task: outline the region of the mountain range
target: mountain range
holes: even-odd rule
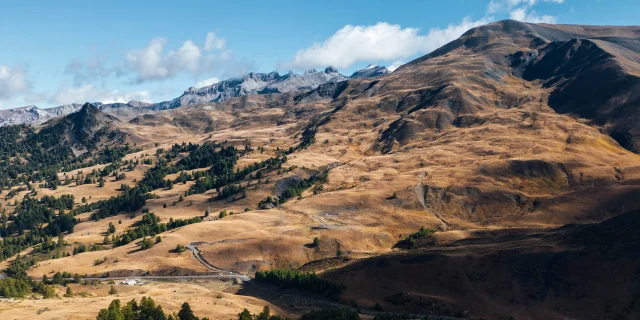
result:
[[[202,88],[191,87],[185,90],[182,95],[172,100],[155,103],[148,103],[136,101],[132,101],[125,103],[108,103],[94,102],[93,105],[100,110],[112,115],[126,117],[168,109],[173,109],[183,106],[222,102],[234,97],[240,97],[249,94],[258,94],[281,93],[296,91],[312,90],[325,83],[335,83],[347,80],[351,78],[364,78],[381,76],[390,72],[384,66],[370,65],[363,69],[356,71],[349,77],[342,75],[334,67],[328,67],[321,71],[313,69],[298,75],[292,71],[282,75],[277,72],[263,73],[250,73],[241,77],[224,80]],[[33,106],[0,110],[0,126],[21,124],[34,125],[43,123],[51,119],[78,111],[83,106],[81,102],[56,107],[43,109]]]

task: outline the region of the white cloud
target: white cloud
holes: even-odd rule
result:
[[[559,4],[564,3],[564,0],[491,0],[487,6],[487,12],[491,14],[492,13],[504,12],[513,10],[514,8],[521,7],[530,8],[541,2],[551,3],[555,4]]]
[[[485,19],[474,21],[466,17],[460,24],[451,24],[444,29],[436,28],[430,30],[427,34],[421,35],[419,29],[413,28],[403,28],[399,25],[394,25],[384,22],[380,22],[375,25],[363,26],[346,25],[322,43],[314,43],[311,47],[298,51],[293,60],[284,66],[304,69],[331,65],[338,68],[347,68],[360,61],[392,61],[407,58],[420,53],[428,53],[457,38],[470,28],[487,23],[490,19]]]
[[[160,80],[171,78],[181,73],[190,73],[196,76],[201,72],[206,71],[210,71],[217,61],[231,59],[231,52],[225,49],[225,40],[210,32],[207,35],[205,42],[204,47],[199,46],[191,40],[186,40],[178,50],[172,50],[165,53],[167,40],[161,37],[157,37],[151,40],[145,48],[130,51],[126,55],[126,61],[130,70],[135,73],[136,82],[140,83],[149,81]],[[205,55],[203,51],[211,51],[215,49],[217,52],[211,52]]]
[[[22,68],[16,67],[12,67],[5,65],[0,65],[0,99],[5,100],[23,93],[30,91],[32,87],[31,82],[27,79],[26,74],[26,70]]]
[[[519,21],[535,23],[555,23],[559,20],[557,17],[549,15],[538,15],[535,10],[532,10],[533,7],[542,2],[554,4],[560,4],[564,3],[564,0],[491,0],[487,6],[487,13],[491,14],[503,12],[508,12],[511,19]]]
[[[177,52],[170,53],[169,57],[170,63],[173,63],[175,68],[182,70],[187,70],[191,72],[197,72],[200,62],[201,56],[200,48],[194,44],[191,40],[187,40]]]
[[[386,67],[389,72],[393,72],[394,71],[399,67],[404,64],[405,64],[405,62],[398,60],[396,61],[395,61],[388,66]]]
[[[88,102],[117,103],[125,103],[134,100],[144,102],[153,102],[150,92],[145,90],[141,91],[128,92],[124,92],[116,90],[108,90],[94,87],[96,86],[89,84],[84,86],[62,88],[48,100],[52,103],[60,105],[64,104]]]
[[[510,18],[514,20],[526,22],[537,23],[557,23],[557,17],[548,15],[537,15],[535,10],[527,12],[527,9],[523,8],[518,8],[510,11]]]
[[[196,87],[199,88],[200,88],[212,85],[212,84],[220,82],[220,79],[216,77],[213,77],[208,79],[202,80],[196,83]]]
[[[137,73],[137,82],[143,82],[148,80],[163,79],[169,77],[170,73],[165,57],[163,57],[163,52],[166,41],[164,38],[157,37],[151,40],[145,48],[129,52],[126,56],[127,61],[132,70]]]
[[[206,38],[204,48],[204,49],[208,51],[213,49],[220,50],[225,49],[226,45],[226,40],[223,38],[219,37],[213,32],[208,32]]]

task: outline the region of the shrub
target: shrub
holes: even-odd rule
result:
[[[184,252],[186,249],[186,247],[180,244],[178,244],[174,250],[174,252],[179,253]]]
[[[146,250],[152,248],[154,245],[154,243],[149,239],[145,237],[140,243],[140,250]]]
[[[404,239],[400,240],[396,245],[396,247],[407,249],[411,249],[416,248],[417,244],[417,240],[431,234],[435,233],[437,231],[430,229],[426,229],[422,226],[419,231],[409,235]]]
[[[117,294],[117,290],[116,290],[115,286],[111,285],[113,286],[110,286],[109,293],[108,291],[109,295],[112,295]]]

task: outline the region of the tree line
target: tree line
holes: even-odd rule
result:
[[[111,302],[108,308],[100,310],[96,320],[139,320],[143,319],[164,320],[205,320],[209,319],[205,317],[201,318],[195,316],[188,303],[183,303],[180,310],[177,314],[168,314],[163,311],[161,305],[157,305],[151,297],[142,297],[139,304],[135,299],[122,306],[120,300],[116,299]]]
[[[341,294],[344,289],[344,285],[320,278],[320,277],[314,273],[309,273],[288,269],[275,269],[273,270],[256,272],[255,277],[256,281],[274,285],[284,289],[295,289],[308,292],[314,294],[321,295],[332,298],[336,298]]]
[[[160,218],[151,212],[146,212],[143,216],[141,220],[133,229],[129,229],[125,232],[117,236],[113,236],[111,240],[114,247],[122,246],[132,242],[134,240],[150,236],[155,236],[161,233],[190,224],[197,223],[202,221],[201,217],[196,217],[189,219],[176,219],[170,218],[169,223],[159,223]]]

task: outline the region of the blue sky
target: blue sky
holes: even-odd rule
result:
[[[371,63],[395,66],[427,53],[455,38],[473,26],[507,18],[533,22],[548,22],[568,24],[631,25],[639,23],[640,1],[574,0],[490,0],[406,1],[201,1],[25,1],[3,0],[0,4],[0,110],[34,104],[43,107],[86,101],[125,102],[130,100],[161,101],[176,97],[189,86],[203,86],[220,79],[241,75],[249,71],[261,72],[318,69],[333,65],[346,75]]]

